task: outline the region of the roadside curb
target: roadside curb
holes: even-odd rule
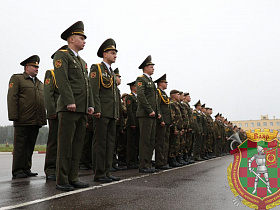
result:
[[[34,151],[33,154],[44,154],[47,152],[45,151]],[[12,152],[0,152],[0,155],[3,154],[5,155],[12,154]]]

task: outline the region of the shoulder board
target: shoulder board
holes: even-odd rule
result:
[[[192,112],[197,113],[197,111],[195,110]]]
[[[17,73],[19,74],[12,74],[15,75],[24,75],[21,73]]]
[[[138,76],[140,77],[144,77],[144,75],[140,75],[142,76]]]
[[[62,49],[58,51],[64,52],[68,52],[68,50]]]
[[[134,95],[131,93],[127,95],[132,95],[130,96]]]

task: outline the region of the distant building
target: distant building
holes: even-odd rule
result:
[[[280,141],[280,119],[275,119],[275,117],[272,118],[274,119],[270,119],[269,120],[268,115],[261,115],[261,119],[259,120],[250,120],[236,121],[232,121],[232,123],[238,127],[240,127],[244,130],[246,131],[248,130],[252,130],[252,132],[256,129],[261,129],[263,132],[263,129],[270,129],[271,133],[273,130],[277,130],[278,131],[278,135],[277,137]]]

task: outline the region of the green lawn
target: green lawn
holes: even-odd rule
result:
[[[0,152],[12,152],[13,150],[13,145],[9,145],[9,147],[5,147],[7,146],[4,144],[0,144]],[[35,147],[34,151],[46,151],[46,145],[35,145]]]

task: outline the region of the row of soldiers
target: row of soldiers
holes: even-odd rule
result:
[[[87,64],[77,53],[85,47],[84,25],[82,21],[78,21],[63,32],[60,37],[68,43],[63,46],[52,55],[54,69],[46,71],[43,85],[37,77],[40,58],[36,55],[30,57],[21,63],[24,67],[24,73],[13,75],[9,81],[8,102],[9,120],[14,121],[15,131],[13,169],[13,178],[24,178],[38,175],[31,171],[31,158],[39,128],[46,123],[45,105],[47,110],[47,117],[49,125],[49,135],[46,154],[45,165],[46,180],[55,180],[57,190],[67,191],[88,187],[87,183],[79,182],[78,175],[79,168],[93,168],[95,182],[106,183],[121,180],[111,174],[112,170],[134,169],[138,168],[140,173],[152,173],[172,167],[176,167],[222,155],[229,152],[229,145],[225,137],[232,133],[232,124],[223,119],[221,115],[217,114],[214,123],[211,117],[212,109],[206,107],[199,102],[195,104],[195,110],[191,109],[189,103],[191,101],[190,94],[172,90],[169,98],[164,91],[167,87],[166,74],[154,82],[151,77],[154,72],[154,63],[149,55],[139,67],[144,73],[134,81],[128,84],[132,92],[122,97],[117,86],[121,84],[121,77],[118,69],[112,70],[111,65],[116,62],[117,55],[116,42],[112,39],[108,39],[103,42],[97,52],[98,57],[104,59],[101,63],[93,64],[88,72]],[[152,158],[155,149],[155,167],[153,167]]]

